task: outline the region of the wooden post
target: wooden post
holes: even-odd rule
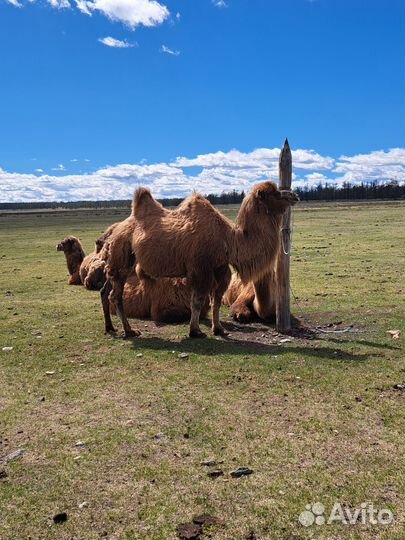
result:
[[[277,331],[284,333],[291,329],[290,298],[290,245],[291,223],[291,208],[288,208],[283,217],[282,228],[280,232],[281,236],[281,242],[276,271],[277,273],[278,291],[276,305],[276,327]],[[290,190],[292,181],[292,157],[288,139],[286,139],[280,154],[279,163],[279,188],[282,190]]]

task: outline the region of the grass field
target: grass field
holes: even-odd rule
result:
[[[336,329],[354,327],[347,333],[317,333],[314,339],[293,338],[283,344],[271,328],[255,324],[227,339],[188,340],[186,325],[156,327],[152,322],[140,321],[143,337],[127,341],[104,336],[99,295],[67,284],[65,259],[54,247],[67,233],[79,236],[88,252],[101,231],[125,214],[115,211],[16,214],[0,215],[1,306],[0,315],[0,540],[55,539],[131,539],[168,540],[176,538],[176,526],[206,512],[222,518],[224,525],[206,529],[206,536],[220,540],[290,540],[321,539],[404,540],[404,390],[394,386],[403,383],[405,367],[400,343],[386,331],[403,329],[404,210],[398,203],[362,205],[300,205],[295,211],[291,285],[300,305],[293,304],[293,312],[309,326]],[[365,502],[394,513],[391,525],[338,524],[302,526],[297,519],[307,504],[323,502],[327,517],[335,502],[352,511]],[[254,469],[254,474],[236,480],[228,474],[242,465]],[[55,524],[52,518],[58,512],[67,512],[67,522]],[[16,449],[25,449],[22,456],[7,462],[4,458]],[[225,473],[214,480],[206,473],[218,468]],[[215,467],[200,465],[203,460],[217,461]],[[177,358],[180,352],[190,353],[187,361]],[[237,210],[224,208],[231,218]],[[223,317],[231,324],[224,308]]]

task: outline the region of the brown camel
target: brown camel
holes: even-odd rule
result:
[[[129,318],[151,319],[157,322],[181,322],[190,319],[190,306],[191,290],[185,280],[179,279],[141,280],[133,273],[128,278],[124,291],[124,302],[125,312]],[[73,236],[66,237],[57,247],[57,251],[64,251],[66,258],[70,275],[69,284],[82,284],[89,290],[101,290],[106,280],[105,271],[105,252],[100,250],[117,224],[113,224],[96,242],[96,251],[86,256],[79,240]],[[203,310],[202,317],[206,316],[209,308],[208,301]],[[115,315],[115,306],[110,305],[111,313]],[[77,253],[81,253],[81,257],[76,257]],[[74,281],[70,280],[74,275]]]
[[[242,203],[235,225],[218,211],[201,195],[195,194],[186,199],[176,210],[167,210],[153,198],[149,190],[140,187],[135,193],[131,216],[122,227],[117,227],[111,237],[109,245],[109,259],[106,268],[112,289],[110,295],[117,308],[117,312],[122,322],[126,336],[139,335],[138,331],[132,330],[125,316],[122,298],[125,281],[132,268],[137,264],[137,271],[154,278],[169,277],[186,277],[192,291],[191,304],[190,337],[205,337],[199,326],[200,313],[207,297],[211,296],[212,316],[212,330],[215,335],[224,335],[225,331],[220,322],[220,307],[222,298],[231,278],[229,263],[236,269],[244,283],[258,279],[273,265],[280,246],[280,232],[282,217],[286,209],[297,202],[297,196],[289,191],[280,191],[273,182],[268,181],[255,186]]]
[[[72,236],[68,236],[56,245],[56,251],[63,251],[65,255],[69,274],[68,283],[71,285],[81,285],[82,281],[80,275],[80,268],[85,256],[83,249],[80,242],[76,237]]]
[[[156,322],[171,323],[182,322],[190,319],[191,311],[190,312],[191,290],[185,279],[175,278],[163,278],[155,280],[149,278],[141,279],[134,274],[129,276],[125,285],[123,293],[123,301],[125,313],[128,318],[151,319]],[[208,300],[203,307],[201,315],[202,318],[206,318],[209,308]],[[110,307],[111,314],[116,314],[115,306],[111,302]]]
[[[233,274],[230,285],[224,295],[223,299],[223,303],[230,307],[230,312],[233,318],[239,322],[246,323],[255,318],[271,321],[275,320],[276,312],[276,296],[277,286],[274,272],[268,272],[254,282],[250,281],[244,284],[238,274]]]
[[[83,284],[87,289],[94,290],[100,290],[104,284],[105,280],[105,261],[102,261],[96,251],[86,256],[79,239],[73,236],[68,236],[56,246],[57,251],[63,251],[65,255],[68,269],[70,275],[68,281],[69,285],[79,285]]]

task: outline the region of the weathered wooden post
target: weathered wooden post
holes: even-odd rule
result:
[[[280,332],[288,332],[291,328],[290,299],[290,246],[291,224],[291,208],[288,208],[283,217],[281,232],[281,244],[277,264],[277,273],[278,291],[276,303],[276,329]],[[279,163],[279,186],[280,190],[290,190],[292,181],[292,157],[288,139],[286,139],[280,154]]]

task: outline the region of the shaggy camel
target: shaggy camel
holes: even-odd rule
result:
[[[238,274],[233,274],[230,285],[224,295],[223,302],[225,305],[230,306],[230,312],[234,319],[242,323],[246,323],[257,317],[264,320],[274,320],[276,315],[276,284],[274,272],[268,272],[254,282],[250,281],[244,284]]]
[[[56,251],[63,251],[65,255],[69,274],[68,283],[71,285],[81,285],[82,281],[80,275],[80,268],[85,256],[83,249],[80,242],[76,237],[72,236],[68,236],[56,245]]]
[[[138,330],[132,330],[125,316],[122,299],[124,284],[130,270],[136,265],[138,273],[146,274],[152,278],[169,277],[186,277],[192,290],[191,303],[190,337],[205,337],[199,326],[200,313],[207,297],[211,296],[212,316],[212,330],[215,335],[224,335],[225,331],[220,322],[220,308],[222,297],[231,279],[229,263],[236,269],[244,283],[258,279],[273,265],[279,249],[282,217],[286,209],[297,202],[297,196],[289,191],[280,191],[273,182],[268,181],[255,186],[242,203],[235,225],[221,214],[201,195],[195,194],[186,199],[177,209],[170,211],[154,200],[149,190],[140,187],[135,193],[131,217],[124,226],[115,230],[109,245],[109,260],[106,268],[112,289],[110,294],[115,304],[127,337],[140,334]]]
[[[134,274],[129,276],[125,285],[123,293],[123,301],[125,313],[128,318],[151,319],[156,322],[171,323],[178,322],[182,322],[190,319],[191,311],[190,312],[191,290],[185,279],[177,278],[163,278],[155,280],[147,278],[141,279]],[[203,307],[201,315],[205,319],[209,309],[209,302],[207,301]],[[110,307],[111,314],[116,314],[115,306],[111,302]]]
[[[88,290],[100,290],[104,284],[105,280],[105,261],[101,260],[99,255],[96,251],[86,256],[79,240],[73,236],[68,236],[56,246],[57,251],[63,251],[65,255],[68,269],[70,275],[68,281],[69,285],[79,285],[83,284]]]
[[[190,305],[191,291],[185,280],[179,279],[141,280],[133,273],[128,278],[124,291],[124,304],[125,312],[129,318],[151,319],[157,322],[180,322],[190,319]],[[117,224],[113,224],[96,242],[96,251],[85,257],[84,252],[80,242],[76,237],[70,236],[64,239],[57,247],[57,251],[64,251],[68,265],[70,276],[75,276],[73,284],[82,284],[89,290],[101,290],[106,280],[105,273],[105,252],[101,249]],[[209,308],[208,301],[203,310],[202,317],[206,316]],[[115,315],[115,308],[113,303],[110,307],[111,313]],[[81,253],[81,257],[76,257],[76,253]]]

